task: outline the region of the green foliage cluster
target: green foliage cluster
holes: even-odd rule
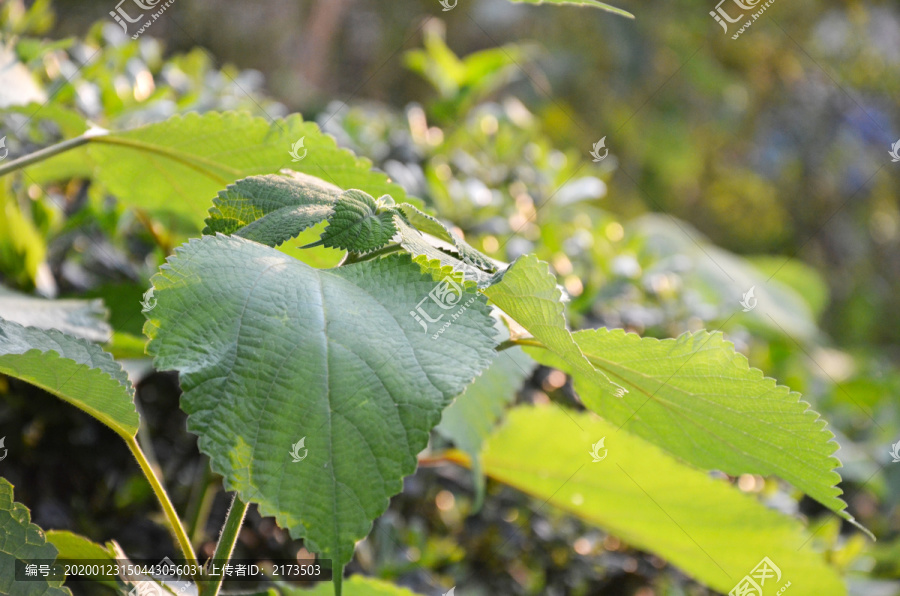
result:
[[[76,225],[48,200],[79,180],[90,205],[84,218],[124,242],[123,228],[149,243],[144,252],[159,269],[151,279],[153,304],[145,304],[146,350],[158,370],[178,370],[188,429],[235,499],[215,554],[229,556],[248,504],[254,504],[312,552],[335,561],[335,594],[408,594],[390,583],[352,576],[344,582],[342,570],[434,438],[433,430],[462,450],[444,455],[473,469],[478,502],[485,500],[485,475],[659,555],[711,589],[726,592],[765,555],[797,581],[792,594],[844,594],[843,568],[810,545],[811,533],[797,517],[773,510],[723,477],[765,476],[782,481],[853,524],[840,495],[836,438],[800,395],[752,366],[721,333],[687,328],[700,302],[673,288],[677,264],[663,262],[678,237],[669,221],[646,219],[628,230],[595,203],[606,193],[602,179],[592,174],[563,185],[561,207],[540,214],[540,197],[577,172],[578,157],[560,153],[524,105],[480,103],[507,75],[497,50],[460,60],[434,35],[408,61],[443,91],[431,117],[465,120],[444,139],[410,113],[409,132],[430,150],[422,173],[429,205],[298,114],[268,121],[235,111],[193,112],[127,126],[129,107],[106,111],[111,131],[96,129],[67,107],[65,94],[49,105],[15,109],[35,123],[51,121],[69,144],[4,165],[0,188],[7,209],[27,231],[3,237],[3,273],[22,287],[39,284],[47,241]],[[27,326],[15,321],[37,308],[19,298],[0,312],[0,372],[46,390],[103,422],[124,440],[145,473],[185,560],[197,558],[184,526],[137,438],[140,423],[133,388],[117,359],[144,350],[143,340],[123,326],[109,343],[56,329],[72,308]],[[74,535],[46,533],[35,527],[7,481],[0,479],[0,527],[8,529],[0,549],[0,569],[9,570],[16,559],[117,551]],[[768,322],[746,315],[745,325],[771,334],[785,322],[805,342],[815,342],[821,297],[783,282],[771,285],[783,308]],[[570,374],[584,410],[555,405],[509,405],[538,363]],[[616,304],[677,309],[660,320],[571,331],[565,308],[570,297],[578,318],[626,316]],[[771,264],[744,261],[695,237],[689,241],[750,281],[764,276]],[[689,290],[709,298],[720,285],[708,262],[685,277]],[[478,229],[480,222],[494,220],[522,232],[517,251],[499,252],[502,230]],[[626,297],[646,269],[656,269],[644,298]],[[203,575],[193,578],[201,595],[218,594],[221,584]],[[309,155],[299,163],[290,163],[287,150],[302,136]],[[302,437],[310,456],[293,462],[289,449]],[[602,436],[608,456],[591,462],[590,449]],[[63,586],[34,586],[35,593],[69,593]],[[450,156],[462,152],[479,156],[460,166]],[[301,594],[297,589],[279,585],[270,594]],[[137,46],[104,49],[114,56]],[[455,199],[458,192],[476,197],[468,203]],[[22,209],[25,193],[37,207]],[[147,106],[138,100],[131,116]]]

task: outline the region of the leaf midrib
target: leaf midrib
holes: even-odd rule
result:
[[[680,418],[723,444],[728,446],[747,457],[762,464],[763,468],[769,469],[783,478],[797,478],[806,476],[794,473],[780,465],[777,460],[770,461],[762,459],[741,449],[709,428],[701,425],[699,421],[692,418],[696,412],[686,410],[670,400],[662,399],[655,394],[651,394],[638,385],[619,374],[613,367],[617,363],[592,355],[585,354],[588,361],[648,397],[671,414]],[[793,452],[785,454],[778,446],[752,434],[759,441],[780,452],[787,457],[800,463],[802,468],[807,468],[805,461]],[[721,404],[703,398],[699,395],[675,386],[669,386],[672,390],[677,391],[689,397],[704,401],[714,407],[728,409]],[[659,383],[658,379],[646,374],[627,367],[620,367],[641,377],[647,378]],[[719,419],[712,418],[720,425],[726,426],[738,433],[750,436],[746,431],[731,426]],[[804,447],[805,451],[826,459],[833,457]],[[753,418],[755,422],[773,426],[773,422]],[[828,495],[828,499],[839,499],[839,493]],[[790,432],[790,436],[800,439],[804,438]],[[732,413],[738,415],[743,415],[743,413],[729,409]],[[777,389],[777,385],[766,392]],[[668,383],[661,383],[660,389],[664,386]],[[699,449],[699,445],[692,443]],[[608,364],[603,366],[600,362]],[[708,449],[702,449],[708,453]]]
[[[91,142],[96,143],[125,146],[134,150],[157,154],[182,164],[211,179],[222,186],[226,186],[234,178],[224,178],[210,171],[216,169],[236,177],[240,176],[243,172],[237,169],[204,157],[178,152],[165,147],[122,137],[106,136],[91,138]]]

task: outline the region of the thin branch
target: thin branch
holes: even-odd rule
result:
[[[404,249],[400,244],[391,244],[371,252],[363,254],[348,252],[339,266],[342,266],[365,261],[372,260]]]
[[[197,565],[198,563],[189,538],[165,489],[153,469],[150,463],[138,444],[135,437],[126,437],[125,441],[138,463],[160,503],[163,511],[168,521],[168,525],[176,542],[179,546],[187,563]]]
[[[504,341],[497,346],[496,351],[500,352],[517,346],[542,348],[546,349],[546,346],[536,339],[532,338],[522,338],[518,339],[512,339]]]
[[[0,177],[33,164],[43,161],[61,153],[71,150],[87,143],[93,139],[106,135],[109,132],[100,128],[91,128],[79,137],[72,138],[21,157],[0,166]]]

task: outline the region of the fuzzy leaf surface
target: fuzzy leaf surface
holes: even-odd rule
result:
[[[35,581],[15,582],[15,560],[26,561],[34,559],[56,559],[58,550],[47,541],[43,529],[31,523],[30,512],[23,504],[15,502],[13,485],[0,476],[0,594],[8,594],[18,596],[71,596],[71,592],[62,585],[62,580],[43,580],[39,578]]]
[[[272,515],[308,548],[334,560],[336,571],[351,558],[355,543],[369,532],[372,520],[386,510],[388,499],[402,489],[401,479],[415,470],[417,457],[445,408],[490,362],[495,344],[493,323],[483,297],[468,289],[459,298],[470,306],[435,340],[409,315],[420,303],[447,321],[452,313],[429,299],[437,284],[404,254],[328,270],[315,269],[274,249],[244,239],[219,235],[194,240],[181,247],[153,279],[158,306],[149,313],[145,331],[151,339],[148,348],[160,370],[179,369],[189,430],[199,436],[199,449],[210,456],[213,470],[224,476],[226,488],[238,491],[245,502],[258,502],[262,515]]]
[[[334,209],[334,213],[328,218],[329,224],[321,236],[324,246],[342,249],[361,254],[370,252],[387,244],[397,231],[394,221],[397,212],[391,208],[380,210],[374,198],[361,190],[348,190],[340,195]]]
[[[597,329],[575,332],[573,338],[591,363],[629,391],[623,399],[607,399],[588,376],[542,350],[528,351],[541,363],[561,368],[574,375],[576,389],[586,406],[607,420],[666,449],[681,459],[704,469],[717,469],[731,475],[750,474],[777,475],[846,519],[853,521],[840,497],[838,461],[832,454],[839,448],[823,420],[794,392],[750,366],[746,358],[718,333],[700,332],[686,333],[675,339],[643,338],[620,329]]]
[[[271,246],[277,246],[298,235],[306,229],[326,219],[332,214],[336,202],[342,191],[337,187],[316,177],[296,172],[285,172],[284,175],[255,176],[239,180],[218,193],[207,219],[204,234],[232,234]]]

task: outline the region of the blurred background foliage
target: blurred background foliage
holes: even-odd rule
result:
[[[886,151],[900,134],[900,6],[876,0],[776,3],[741,38],[732,41],[709,16],[709,1],[618,3],[638,16],[632,21],[587,9],[519,6],[500,0],[460,0],[457,10],[442,12],[436,0],[178,1],[135,42],[109,18],[107,2],[9,0],[0,6],[0,126],[12,159],[82,133],[92,124],[117,131],[192,111],[245,110],[271,120],[298,110],[456,225],[472,245],[503,261],[532,251],[550,263],[571,297],[569,315],[575,327],[622,327],[648,336],[671,337],[690,329],[722,330],[755,365],[805,396],[838,437],[846,497],[856,518],[880,538],[871,544],[780,482],[750,476],[733,481],[783,511],[810,518],[816,540],[860,594],[900,594],[900,464],[891,465],[890,444],[900,440],[900,312],[900,178]],[[152,372],[142,353],[140,298],[165,255],[202,225],[168,209],[164,196],[154,208],[133,208],[94,179],[86,161],[63,156],[0,179],[0,316],[16,318],[29,294],[50,299],[44,306],[91,338],[112,336],[106,347],[129,361],[157,458],[207,555],[226,507],[225,498],[185,430],[174,376]],[[473,511],[472,478],[456,467],[425,467],[415,474],[360,547],[352,567],[423,591],[463,584],[467,594],[702,594],[706,591],[660,560],[559,512],[534,513],[526,496],[490,483],[484,509]],[[2,468],[42,527],[77,530],[99,541],[115,536],[133,556],[156,556],[167,536],[145,517],[153,501],[123,453],[96,450],[112,439],[100,425],[70,409],[48,408],[35,391],[0,378],[0,427],[24,468]],[[293,556],[302,545],[256,515],[241,536],[247,552]],[[539,367],[517,399],[580,406],[564,374]],[[610,156],[596,164],[588,151],[603,136]],[[753,286],[759,307],[744,313],[739,300]]]

